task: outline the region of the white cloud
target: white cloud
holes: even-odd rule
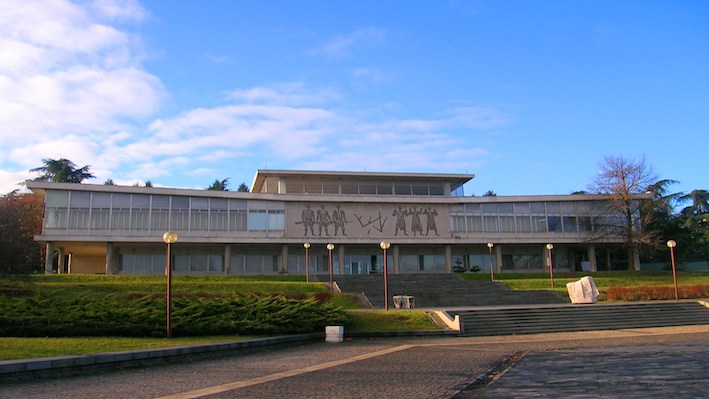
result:
[[[40,165],[42,159],[63,157],[80,162],[95,159],[104,146],[113,147],[119,131],[124,140],[132,129],[134,121],[153,115],[160,105],[165,94],[160,79],[141,68],[142,49],[135,44],[140,42],[130,33],[111,25],[111,21],[135,22],[144,19],[148,13],[134,0],[98,0],[82,3],[60,0],[31,1],[21,0],[5,0],[0,3],[0,81],[0,127],[0,168],[7,174],[25,176],[24,170]],[[102,159],[94,164],[102,171]],[[118,163],[113,161],[104,163],[115,167]]]
[[[358,48],[379,46],[385,42],[387,32],[382,29],[371,27],[363,27],[344,35],[339,35],[312,51],[313,54],[320,54],[331,57],[340,58],[349,56],[351,52]]]

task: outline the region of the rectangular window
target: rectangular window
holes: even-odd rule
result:
[[[336,180],[323,180],[322,185],[323,194],[339,194],[339,182]]]
[[[562,232],[562,221],[560,216],[548,216],[547,221],[547,225],[549,233],[550,232]]]
[[[248,231],[266,231],[268,226],[267,221],[267,211],[264,209],[257,209],[253,210],[249,210],[248,215]]]
[[[427,196],[429,195],[428,190],[428,184],[425,182],[414,182],[412,185],[412,194],[415,195],[423,196]]]
[[[444,194],[444,189],[443,184],[439,183],[436,183],[432,182],[429,186],[429,195],[434,196],[443,196]]]
[[[376,195],[377,193],[377,186],[376,182],[370,181],[361,181],[359,184],[359,193],[365,195]]]
[[[576,222],[576,218],[572,216],[564,216],[563,219],[563,228],[564,232],[571,233],[573,233],[578,232],[578,228]]]
[[[499,231],[498,222],[498,217],[496,216],[484,216],[483,219],[483,227],[485,232],[497,232]]]
[[[269,209],[268,212],[268,218],[267,229],[270,231],[281,231],[285,230],[285,216],[283,210],[279,210]]]
[[[411,190],[411,186],[410,182],[406,182],[400,181],[399,182],[395,182],[395,195],[410,195],[412,194]]]
[[[450,211],[451,232],[466,232],[465,221],[465,214],[461,211]]]
[[[91,211],[91,229],[102,230],[106,230],[109,228],[110,214],[110,208],[93,208]]]
[[[69,229],[88,229],[90,225],[90,208],[74,208],[72,207],[69,214]]]
[[[47,190],[45,202],[47,207],[58,208],[67,208],[69,204],[69,191],[65,191]]]
[[[383,181],[379,181],[381,182],[377,182],[377,194],[380,195],[392,195],[393,191],[392,190],[392,184],[391,182]]]
[[[499,222],[500,232],[513,233],[515,232],[515,221],[513,216],[500,216],[499,218]]]

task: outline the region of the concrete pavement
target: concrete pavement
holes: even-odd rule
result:
[[[690,398],[709,390],[704,372],[709,364],[709,326],[680,327],[492,337],[472,337],[368,339],[355,339],[339,344],[313,343],[284,348],[264,348],[254,352],[225,357],[106,372],[99,370],[78,376],[51,378],[13,383],[3,383],[0,387],[0,398],[306,398],[412,398],[599,397]]]

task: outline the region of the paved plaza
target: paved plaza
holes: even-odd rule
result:
[[[0,385],[0,398],[340,398],[589,398],[593,397],[620,398],[704,398],[709,391],[709,326],[682,327],[491,337],[474,337],[371,339],[356,339],[337,344],[315,343],[282,348],[262,348],[255,351],[210,359],[177,362],[167,361],[163,365],[117,370],[94,370],[78,376],[54,376]]]

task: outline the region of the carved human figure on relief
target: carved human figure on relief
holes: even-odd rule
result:
[[[396,219],[395,231],[394,235],[398,235],[400,229],[404,235],[408,235],[406,231],[406,219],[405,219],[408,214],[408,210],[405,210],[399,205],[397,209],[396,208],[392,214]]]
[[[424,215],[426,215],[427,224],[426,227],[426,235],[428,236],[430,231],[433,230],[437,236],[439,235],[436,224],[435,218],[438,214],[438,213],[435,208],[427,207],[423,212]]]
[[[421,213],[421,209],[416,207],[411,208],[408,213],[412,215],[412,219],[411,228],[413,235],[416,236],[417,232],[421,235],[423,235],[423,228],[420,217]]]
[[[332,216],[332,220],[334,224],[334,235],[337,236],[339,228],[341,231],[343,236],[346,236],[345,230],[345,226],[347,222],[345,213],[340,207],[340,205],[337,205],[337,209],[333,212]]]
[[[319,229],[318,235],[322,237],[322,231],[325,230],[325,235],[329,237],[329,224],[333,222],[329,213],[322,204],[320,209],[317,212],[316,219]]]
[[[314,230],[315,216],[315,212],[311,209],[310,204],[306,204],[306,209],[304,209],[301,214],[301,222],[304,227],[304,235],[308,235],[308,232],[310,229],[311,235],[315,235]]]

